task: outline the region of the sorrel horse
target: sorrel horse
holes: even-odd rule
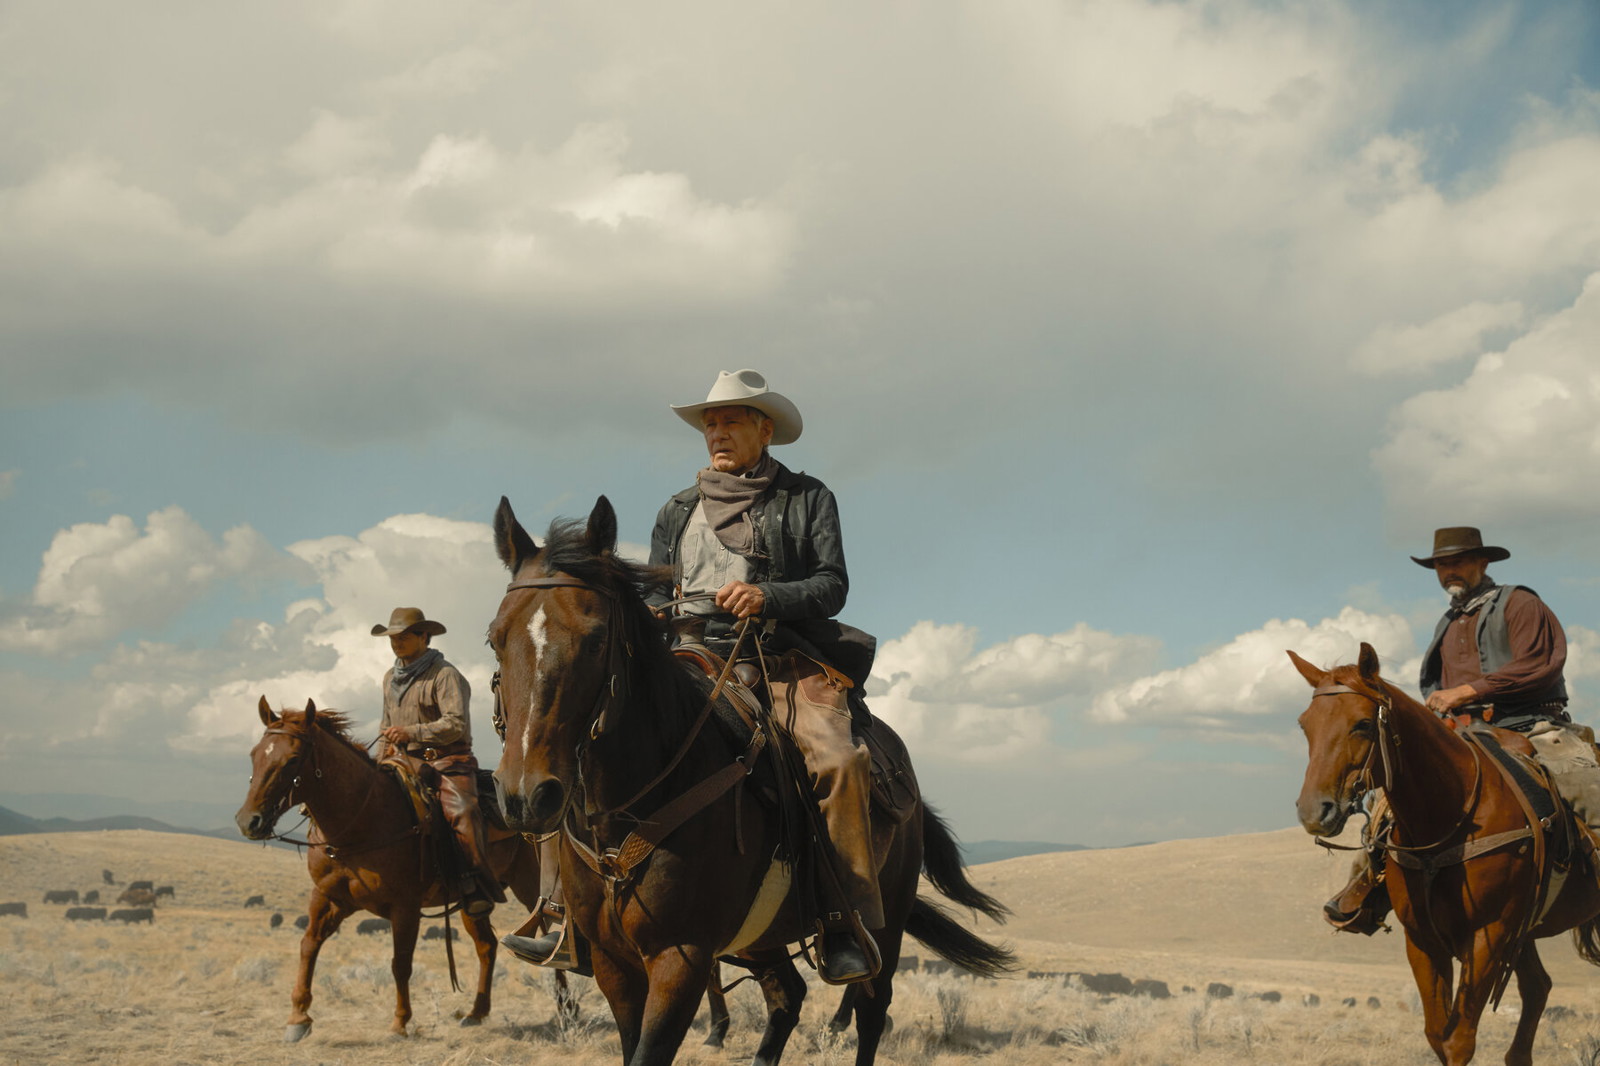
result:
[[[251,752],[252,776],[248,794],[235,819],[243,835],[254,840],[272,839],[278,819],[291,804],[303,803],[312,820],[306,862],[313,882],[285,1042],[297,1042],[311,1030],[311,985],[321,946],[350,914],[363,909],[391,922],[396,1005],[391,1031],[403,1037],[412,1015],[408,985],[423,906],[447,906],[452,899],[441,886],[432,847],[425,841],[410,799],[395,776],[381,769],[364,747],[350,737],[348,720],[341,714],[319,710],[309,700],[304,711],[275,714],[263,696],[258,709],[266,731]],[[537,849],[518,834],[490,831],[490,859],[497,874],[526,906],[532,907],[540,894]],[[493,969],[498,943],[487,914],[475,916],[461,910],[462,923],[474,943],[479,966],[478,987],[471,1011],[460,1020],[463,1026],[480,1024],[490,1010]]]
[[[647,607],[642,592],[671,578],[616,556],[616,516],[601,496],[586,523],[556,522],[542,550],[523,529],[503,497],[495,518],[496,549],[513,577],[487,636],[500,664],[505,749],[495,775],[509,825],[534,834],[561,828],[560,868],[570,920],[592,945],[594,975],[617,1020],[626,1066],[664,1066],[675,1058],[719,957],[732,956],[758,972],[769,1018],[754,1062],[775,1065],[796,1022],[806,990],[786,947],[812,934],[792,885],[771,878],[781,846],[780,817],[741,783],[769,772],[759,744],[710,709],[711,680],[687,671],[668,649],[665,627]],[[874,814],[873,836],[887,925],[871,931],[882,957],[881,971],[854,998],[858,1066],[872,1064],[884,1026],[903,934],[909,932],[933,951],[975,973],[993,976],[1012,965],[1011,953],[977,938],[916,893],[921,871],[948,899],[999,918],[1006,910],[966,880],[956,843],[940,819],[918,799],[901,821]],[[701,791],[713,779],[734,782],[724,790]]]
[[[1531,1064],[1533,1040],[1552,985],[1536,950],[1535,940],[1571,930],[1580,958],[1600,966],[1600,896],[1593,860],[1576,850],[1567,876],[1551,878],[1552,861],[1540,862],[1542,831],[1485,749],[1380,676],[1378,656],[1363,642],[1357,664],[1321,670],[1290,651],[1291,661],[1316,692],[1299,721],[1309,746],[1309,763],[1296,811],[1308,834],[1337,836],[1367,789],[1384,788],[1393,813],[1393,828],[1385,842],[1386,881],[1424,1009],[1426,1037],[1442,1064],[1458,1066],[1472,1060],[1481,1012],[1515,973],[1521,1004],[1520,1019],[1505,1061],[1512,1066]],[[1495,729],[1495,739],[1506,748],[1531,756],[1533,747],[1519,734]]]

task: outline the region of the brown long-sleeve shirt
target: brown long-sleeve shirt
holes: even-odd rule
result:
[[[384,705],[382,727],[397,726],[404,728],[413,743],[430,746],[440,746],[462,742],[469,751],[471,746],[471,730],[469,712],[470,686],[455,667],[442,659],[408,687],[400,701],[396,705],[390,683],[394,670],[387,671],[383,680]]]
[[[1527,589],[1515,588],[1508,595],[1503,609],[1514,660],[1503,668],[1488,675],[1483,675],[1476,633],[1478,613],[1458,617],[1450,623],[1440,643],[1441,689],[1469,684],[1483,703],[1514,703],[1547,691],[1552,681],[1562,675],[1566,656],[1566,643],[1563,628],[1549,608]]]

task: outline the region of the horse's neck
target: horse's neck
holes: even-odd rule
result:
[[[611,810],[636,796],[640,789],[667,770],[666,778],[630,808],[633,815],[646,816],[703,777],[716,731],[709,719],[701,724],[698,735],[678,764],[668,770],[669,763],[679,755],[700,717],[704,697],[683,701],[681,714],[677,701],[677,689],[668,684],[653,685],[650,679],[635,677],[631,686],[632,700],[621,720],[623,724],[608,740],[605,757],[596,765],[594,786],[599,807]],[[672,704],[669,714],[652,699],[651,693],[667,691]],[[667,668],[677,669],[675,662]]]
[[[342,742],[318,729],[308,736],[307,743],[312,745],[313,759],[302,765],[300,783],[296,792],[326,839],[343,841],[364,836],[370,829],[370,816],[376,812],[383,798],[381,791],[385,783],[381,771]]]
[[[1458,823],[1470,801],[1476,767],[1472,754],[1458,736],[1423,707],[1391,688],[1390,727],[1393,739],[1388,764],[1378,766],[1378,776],[1398,817],[1414,832],[1428,832],[1433,827]]]

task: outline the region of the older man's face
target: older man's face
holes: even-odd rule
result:
[[[1440,585],[1453,597],[1476,588],[1483,580],[1488,564],[1486,556],[1470,552],[1436,560],[1435,569]]]
[[[763,448],[771,441],[774,425],[772,420],[749,408],[742,406],[722,406],[708,409],[702,413],[702,421],[711,467],[720,472],[740,474],[752,469],[760,460]]]

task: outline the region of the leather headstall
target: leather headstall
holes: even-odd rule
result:
[[[546,576],[514,580],[507,585],[506,591],[570,588],[596,593],[608,601],[606,664],[608,678],[598,693],[589,731],[590,740],[607,733],[612,725],[612,708],[625,700],[627,679],[626,661],[633,656],[633,648],[620,633],[622,606],[614,592],[565,574],[555,574]],[[494,698],[493,722],[497,735],[504,741],[506,723],[500,692],[500,672],[497,668],[491,680],[491,688]]]

